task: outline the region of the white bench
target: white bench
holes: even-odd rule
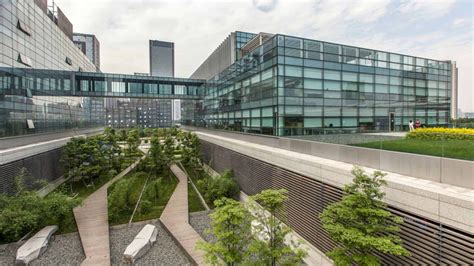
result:
[[[47,248],[48,243],[50,238],[57,230],[58,226],[55,225],[51,226],[46,226],[23,244],[17,251],[16,258],[16,265],[27,265],[33,260],[39,257]]]
[[[143,228],[136,236],[132,242],[127,246],[123,255],[124,260],[132,263],[140,257],[144,255],[153,245],[156,241],[158,231],[155,225],[147,224]]]

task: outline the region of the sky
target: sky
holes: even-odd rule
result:
[[[388,0],[317,0],[311,1],[285,0],[98,0],[54,0],[73,23],[75,32],[95,34],[101,45],[101,71],[112,73],[120,73],[149,72],[148,51],[148,39],[154,39],[175,42],[175,76],[187,78],[232,31],[238,31],[278,33],[423,57],[441,60],[456,60],[459,70],[459,106],[464,112],[469,111],[474,112],[474,89],[473,84],[474,68],[473,42],[474,36],[474,8],[472,0],[406,0],[402,1]]]

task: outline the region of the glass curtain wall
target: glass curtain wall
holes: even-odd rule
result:
[[[423,126],[447,126],[449,121],[450,93],[450,62],[440,61],[386,52],[281,35],[276,35],[268,41],[218,75],[219,79],[206,83],[206,95],[203,105],[205,126],[246,132],[279,135],[303,135],[368,131],[399,131],[408,129],[409,120],[419,120]]]

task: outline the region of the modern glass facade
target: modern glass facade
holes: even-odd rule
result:
[[[62,131],[69,129],[95,127],[109,124],[118,127],[144,126],[149,127],[163,127],[171,125],[171,99],[179,99],[183,102],[188,101],[194,102],[202,98],[204,80],[200,80],[129,75],[64,71],[10,68],[0,68],[0,137],[39,133]],[[190,113],[199,113],[192,107]],[[118,102],[129,103],[119,105]],[[127,113],[127,106],[131,108]]]
[[[43,0],[1,0],[0,5],[0,97],[0,137],[37,133],[53,132],[79,128],[93,127],[103,125],[104,109],[104,98],[74,96],[66,91],[71,90],[70,74],[61,71],[51,72],[46,69],[54,69],[74,71],[95,71],[96,67],[87,58],[74,44],[66,30],[70,24],[65,16],[56,6],[48,8],[47,1]],[[45,69],[32,72],[28,71],[32,69]]]
[[[254,38],[257,34],[246,32],[236,31],[235,34],[235,48],[236,46],[235,53],[235,59],[241,59],[241,55],[240,50],[245,44]]]
[[[432,126],[448,126],[451,98],[451,62],[435,60],[319,41],[287,36],[278,34],[239,60],[206,84],[206,94],[203,104],[203,126],[255,133],[271,134],[280,136],[351,132],[369,130],[386,131],[391,130],[398,131],[407,129],[409,120],[419,120],[422,124]]]
[[[167,104],[159,104],[150,99],[171,100],[181,99],[182,123],[207,127],[283,136],[368,131],[406,130],[409,120],[417,120],[428,126],[446,126],[449,122],[452,91],[455,67],[450,61],[442,61],[282,35],[258,34],[237,31],[231,33],[191,76],[196,79],[187,79],[96,73],[96,67],[74,44],[66,29],[71,25],[61,25],[61,21],[67,21],[61,11],[48,10],[47,0],[21,1],[6,0],[0,2],[1,29],[0,58],[0,137],[106,125],[127,126],[111,116],[124,117],[119,111],[106,114],[106,98],[145,98],[151,101],[136,101],[143,104],[142,110],[124,120],[134,120],[137,125],[149,125],[150,117],[141,112],[148,108],[158,116],[163,113],[170,114],[159,109]],[[157,117],[151,125],[168,125]]]

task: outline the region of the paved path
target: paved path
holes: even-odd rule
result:
[[[179,181],[177,186],[166,206],[160,218],[161,221],[165,227],[194,262],[199,265],[205,265],[204,260],[204,253],[200,250],[195,249],[196,242],[203,239],[194,229],[189,223],[188,204],[188,187],[186,174],[176,165],[172,165],[170,168]]]
[[[107,193],[107,188],[116,181],[124,176],[134,168],[144,156],[134,163],[96,191],[90,195],[83,201],[82,205],[73,209],[74,215],[77,225],[82,245],[86,258],[80,265],[110,265],[110,254],[109,231],[108,216]]]

